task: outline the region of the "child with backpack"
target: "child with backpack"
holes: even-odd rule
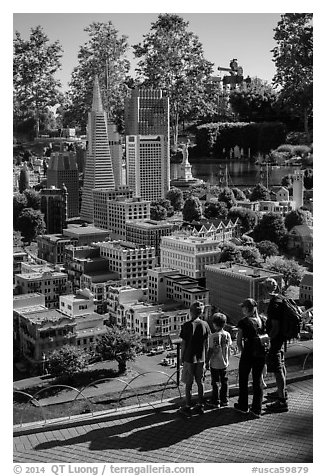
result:
[[[230,333],[224,330],[227,320],[225,315],[221,313],[215,313],[212,317],[212,324],[214,331],[209,337],[208,350],[206,361],[206,369],[210,368],[212,391],[211,400],[206,404],[214,408],[224,407],[228,406],[228,397],[229,393],[228,384],[227,368],[229,364],[230,348],[232,341]]]

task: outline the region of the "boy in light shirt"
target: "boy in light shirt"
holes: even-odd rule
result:
[[[227,320],[225,315],[221,313],[215,313],[212,317],[212,321],[214,332],[209,337],[209,346],[206,361],[206,368],[210,367],[212,389],[211,400],[207,404],[215,408],[228,406],[228,393],[229,395],[228,383],[227,368],[229,364],[230,348],[232,341],[230,333],[224,330]]]

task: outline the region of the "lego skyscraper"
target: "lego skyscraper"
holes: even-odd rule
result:
[[[134,89],[130,97],[125,100],[126,157],[127,185],[133,190],[135,195],[151,201],[164,198],[170,187],[170,158],[169,119],[169,98],[164,96],[161,90],[144,90]]]
[[[68,218],[77,217],[79,216],[79,174],[76,161],[75,153],[71,152],[53,152],[51,155],[47,172],[47,187],[55,186],[57,188],[61,188],[65,185],[68,192]]]
[[[89,222],[93,222],[93,197],[92,190],[97,188],[114,189],[116,184],[114,175],[110,145],[109,134],[110,127],[107,113],[104,111],[101,96],[98,77],[96,75],[94,83],[92,108],[88,115],[88,146],[87,150],[82,199],[81,211],[80,218]]]

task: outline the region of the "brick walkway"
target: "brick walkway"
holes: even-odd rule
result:
[[[145,463],[149,462],[178,463],[311,463],[313,459],[312,440],[313,436],[312,421],[312,392],[313,380],[309,379],[288,385],[290,412],[281,414],[265,414],[259,419],[240,414],[231,409],[236,398],[231,399],[229,408],[208,411],[203,415],[185,419],[176,415],[175,410],[169,410],[159,413],[150,413],[142,411],[121,415],[118,419],[68,428],[14,437],[14,462],[53,463],[61,462],[68,463],[97,463],[109,461],[113,463]]]

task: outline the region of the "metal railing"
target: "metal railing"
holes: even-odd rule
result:
[[[174,387],[178,392],[179,399],[181,400],[181,391],[175,379],[176,370],[171,376],[162,371],[150,371],[141,373],[135,376],[129,381],[118,378],[109,377],[96,380],[90,383],[81,389],[67,385],[50,385],[38,391],[33,395],[23,391],[13,390],[15,395],[27,398],[22,407],[19,411],[20,415],[18,426],[22,427],[28,423],[32,423],[31,421],[23,421],[28,407],[31,404],[39,408],[41,415],[41,420],[33,423],[47,425],[51,419],[47,418],[45,408],[49,405],[42,403],[42,393],[51,393],[53,389],[57,389],[68,390],[77,394],[73,397],[63,402],[58,401],[58,404],[70,402],[71,404],[67,410],[67,415],[60,418],[60,421],[70,420],[72,417],[72,412],[76,401],[82,398],[86,404],[88,409],[87,413],[91,413],[94,417],[94,404],[90,399],[97,395],[86,395],[87,391],[92,387],[96,386],[102,383],[112,381],[121,383],[123,388],[118,394],[114,411],[117,411],[122,408],[121,401],[127,389],[131,390],[138,403],[138,407],[149,405],[156,410],[153,402],[149,401],[142,405],[140,397],[143,393],[144,387],[138,387],[138,392],[136,387],[132,385],[134,381],[149,374],[159,374],[167,377],[166,381],[159,384],[163,386],[159,403],[163,402],[165,392],[169,383],[174,384]],[[112,409],[100,412],[101,414],[112,413]],[[103,395],[106,393],[102,393],[98,395]]]
[[[116,403],[114,410],[117,411],[122,408],[121,401],[124,396],[127,389],[131,390],[138,403],[138,407],[144,406],[141,401],[140,396],[144,394],[144,386],[139,386],[135,387],[136,380],[150,374],[158,374],[167,377],[165,381],[159,383],[163,386],[162,390],[155,390],[155,392],[161,392],[159,403],[163,402],[165,392],[169,384],[173,384],[173,388],[177,390],[179,400],[183,399],[182,398],[179,384],[180,368],[178,368],[170,375],[165,372],[156,370],[139,373],[128,381],[119,378],[109,377],[96,380],[92,382],[80,389],[67,385],[52,385],[44,388],[38,391],[33,395],[23,391],[14,390],[14,394],[19,395],[26,399],[22,408],[17,410],[20,412],[19,425],[22,426],[27,423],[32,422],[23,422],[28,405],[32,404],[40,410],[41,418],[37,423],[45,425],[51,420],[46,417],[45,407],[49,404],[44,404],[40,398],[43,393],[51,393],[53,389],[61,388],[75,393],[74,398],[67,399],[62,402],[58,401],[58,403],[71,403],[70,407],[67,409],[68,415],[64,417],[60,417],[60,421],[71,420],[74,403],[82,398],[87,406],[87,410],[78,414],[80,415],[87,412],[94,416],[94,403],[90,400],[97,394],[86,395],[90,388],[106,382],[112,381],[121,383],[123,387],[120,391],[116,391],[111,393],[118,393],[117,398],[111,401]],[[308,358],[313,353],[313,349],[299,341],[288,344],[288,349],[295,346],[299,346],[309,350],[304,357],[301,371],[305,372]],[[234,369],[236,372],[233,378],[233,382],[230,381],[230,386],[238,386],[238,370]],[[233,357],[239,359],[241,354],[234,347]],[[146,401],[145,406],[150,405],[154,409],[156,410],[154,403],[150,401]],[[112,407],[111,409],[102,411],[101,414],[112,413]],[[97,395],[104,395],[107,393],[103,392]],[[156,385],[152,381],[150,386]],[[129,396],[124,398],[130,398]]]

